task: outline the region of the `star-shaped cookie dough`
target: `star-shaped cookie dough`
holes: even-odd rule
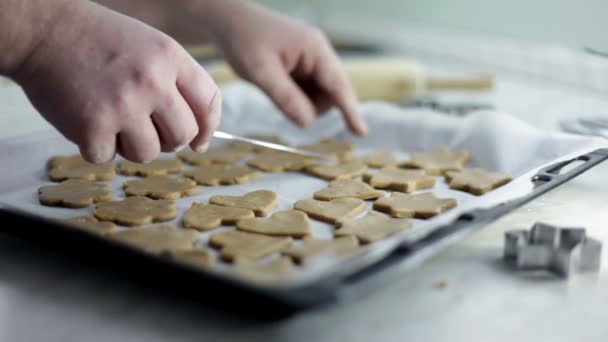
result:
[[[365,203],[363,200],[354,198],[342,198],[329,201],[322,201],[311,199],[297,201],[294,205],[294,209],[302,211],[309,215],[309,216],[318,220],[330,223],[335,223],[337,220],[358,215],[365,210]]]
[[[352,154],[355,149],[355,145],[352,143],[347,141],[336,139],[325,139],[316,144],[306,145],[300,146],[300,148],[306,150],[322,154],[331,155],[336,157],[339,159],[346,159],[352,156]]]
[[[177,228],[171,225],[158,225],[156,226],[142,227],[132,228],[108,234],[107,236],[112,239],[144,250],[151,253],[158,254],[170,253],[173,251],[177,251],[193,249],[195,244],[199,239],[199,233],[194,230]]]
[[[71,208],[80,208],[87,207],[95,203],[104,201],[108,201],[112,199],[112,193],[108,185],[93,182],[89,182],[76,179],[69,179],[59,184],[40,187],[38,191],[39,199],[41,204],[49,206],[59,206]]]
[[[183,223],[184,227],[205,231],[219,227],[221,225],[230,225],[235,224],[239,219],[252,218],[255,216],[253,211],[251,209],[223,206],[211,204],[194,203],[186,212],[183,219]]]
[[[171,200],[155,200],[139,196],[133,196],[120,201],[103,202],[98,204],[95,211],[95,217],[100,220],[105,221],[111,221],[121,225],[133,226],[138,225],[142,225],[157,222],[169,221],[175,218],[177,214],[177,210],[175,202]]]
[[[267,172],[277,173],[281,172],[298,171],[304,170],[311,166],[316,165],[319,161],[316,159],[306,157],[292,153],[273,151],[270,151],[262,153],[255,156],[247,162],[248,165],[257,169]]]
[[[419,153],[414,153],[409,161],[402,164],[403,167],[411,168],[424,169],[428,175],[439,175],[444,174],[449,171],[461,171],[468,162],[470,157],[468,151],[451,152],[445,147],[441,147],[431,152]]]
[[[181,172],[184,167],[182,161],[175,159],[159,159],[146,163],[137,163],[126,160],[122,160],[119,164],[119,170],[121,174],[131,176],[141,176],[145,177],[155,175],[166,175]]]
[[[337,224],[338,229],[335,233],[336,237],[348,236],[352,235],[357,237],[361,243],[365,244],[372,243],[376,241],[384,239],[392,235],[405,230],[411,226],[410,220],[405,218],[392,218],[375,211],[370,211],[365,217],[358,219],[351,218],[340,220]]]
[[[243,159],[250,151],[242,148],[228,145],[224,145],[210,148],[205,152],[201,153],[190,150],[183,150],[177,153],[177,156],[182,160],[190,164],[202,166],[214,164],[228,164],[232,165]]]
[[[199,193],[200,191],[195,181],[187,178],[179,177],[174,177],[163,175],[157,175],[139,179],[126,181],[123,186],[125,193],[129,196],[144,196],[156,199],[178,199],[182,197],[191,196]]]
[[[268,190],[257,190],[247,193],[242,196],[216,195],[211,197],[208,201],[212,204],[224,206],[251,209],[258,216],[266,216],[278,206],[278,196],[275,192]]]
[[[497,188],[509,183],[512,179],[511,175],[507,173],[497,172],[492,172],[481,169],[473,169],[471,170],[467,170],[460,172],[447,172],[445,177],[448,182],[451,189],[459,190],[471,193],[477,195],[482,195]]]
[[[221,258],[227,261],[242,260],[256,260],[271,254],[278,252],[291,245],[292,241],[291,237],[279,237],[256,234],[239,231],[224,231],[213,234],[210,238],[209,242],[211,246],[220,249],[220,254]]]
[[[398,164],[398,160],[395,157],[393,152],[389,151],[375,151],[377,152],[372,152],[362,157],[355,159],[364,163],[371,168],[381,168],[391,166],[395,166]]]
[[[75,155],[73,156],[57,156],[52,158],[50,162],[49,177],[52,180],[57,182],[69,179],[77,179],[87,181],[99,181],[110,180],[116,177],[115,165],[111,163],[101,164],[93,164],[86,161],[79,155]]]
[[[260,173],[246,166],[234,165],[205,165],[194,170],[186,171],[182,174],[187,177],[195,180],[198,184],[211,186],[224,185],[229,185],[246,183],[259,177]]]
[[[308,237],[302,240],[301,244],[297,245],[293,245],[282,252],[285,255],[292,257],[294,261],[300,264],[307,263],[321,256],[346,256],[356,251],[359,245],[357,239],[353,236],[345,236],[334,239],[323,239]]]
[[[242,219],[237,222],[236,225],[239,230],[254,233],[276,236],[289,236],[297,238],[307,236],[311,234],[311,225],[306,214],[300,211],[294,210],[287,210],[274,213],[273,215],[268,218],[254,218]]]
[[[412,217],[425,219],[430,218],[457,206],[457,201],[452,198],[438,198],[434,196],[432,192],[427,192],[419,194],[406,194],[394,192],[391,197],[384,197],[379,199],[374,202],[374,209],[390,213],[393,217],[402,218],[407,218]]]
[[[371,173],[364,175],[364,180],[366,181],[375,188],[382,189],[388,189],[407,193],[426,188],[430,188],[434,186],[436,182],[435,177],[427,175],[423,170],[405,170],[394,167],[386,167],[373,174]]]
[[[314,199],[326,201],[341,198],[358,198],[364,200],[378,198],[384,196],[384,192],[376,189],[365,183],[354,180],[336,180],[331,182],[330,182],[328,187],[314,193]]]
[[[348,161],[335,165],[321,165],[313,166],[308,169],[309,174],[328,180],[345,179],[350,179],[358,177],[364,174],[368,170],[367,166],[363,163],[359,161],[353,160],[355,161]]]
[[[108,233],[112,232],[116,230],[116,226],[113,222],[108,222],[98,221],[95,217],[89,216],[78,216],[80,217],[75,217],[61,220],[62,222],[81,230],[96,234],[104,235]]]

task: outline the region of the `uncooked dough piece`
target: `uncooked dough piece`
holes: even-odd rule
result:
[[[240,184],[248,182],[259,177],[260,173],[246,166],[234,165],[205,165],[191,171],[186,171],[183,173],[186,177],[194,179],[198,184],[211,186]]]
[[[195,243],[199,240],[199,233],[194,230],[177,228],[171,225],[158,225],[154,226],[132,228],[105,235],[110,238],[144,250],[156,254],[170,253],[174,251],[188,250],[194,248]]]
[[[190,179],[181,177],[174,177],[163,175],[157,175],[139,179],[126,181],[123,186],[126,195],[131,196],[144,196],[156,199],[178,199],[182,197],[191,196],[199,193],[200,191],[196,182]]]
[[[237,222],[236,225],[239,230],[255,233],[276,236],[289,236],[299,238],[310,235],[311,233],[311,225],[306,214],[300,211],[294,210],[288,210],[277,212],[268,218],[254,218],[242,219]]]
[[[221,258],[227,261],[242,260],[242,259],[251,260],[256,260],[271,254],[278,252],[291,245],[292,241],[291,237],[277,237],[258,234],[249,233],[241,231],[223,231],[212,235],[209,241],[210,245],[216,248],[220,249],[220,254]]]
[[[173,250],[168,252],[167,255],[171,258],[179,262],[204,269],[208,269],[212,268],[215,262],[215,259],[213,255],[209,250],[201,249],[188,249],[184,250]]]
[[[336,139],[323,139],[319,143],[308,145],[300,146],[300,148],[310,151],[314,152],[328,155],[332,155],[340,159],[347,159],[351,157],[353,152],[355,149],[355,145],[352,143],[347,141]]]
[[[374,174],[369,173],[363,176],[365,181],[366,181],[372,186],[379,189],[388,189],[408,193],[416,190],[433,187],[435,185],[436,181],[435,177],[427,175],[423,170],[405,170],[394,167],[388,167],[380,170]]]
[[[235,224],[239,219],[252,218],[255,216],[253,211],[249,209],[216,205],[211,204],[194,203],[186,212],[183,219],[183,224],[186,228],[190,228],[205,231],[216,228],[221,225],[228,225]]]
[[[322,201],[311,199],[297,201],[294,205],[295,209],[305,212],[311,217],[329,223],[334,223],[340,219],[355,216],[359,214],[365,210],[365,203],[363,200],[354,198],[341,198],[328,201]]]
[[[390,151],[375,151],[377,152],[372,152],[362,157],[355,159],[364,163],[371,168],[381,168],[390,166],[394,166],[398,164],[398,162],[394,155],[394,153]]]
[[[100,220],[105,221],[112,221],[118,224],[123,225],[131,226],[147,224],[155,222],[159,222],[168,221],[176,218],[177,214],[176,203],[172,200],[155,200],[139,196],[133,196],[120,201],[103,202],[97,205],[95,212],[95,217]]]
[[[334,239],[327,240],[310,237],[305,238],[300,245],[293,245],[282,252],[285,255],[292,257],[294,261],[300,264],[307,263],[317,258],[324,256],[331,256],[337,257],[349,255],[357,250],[359,245],[357,239],[353,236],[345,236]]]
[[[183,150],[177,153],[177,156],[182,160],[190,164],[201,166],[215,164],[229,164],[233,165],[245,157],[252,149],[247,150],[243,148],[226,145],[209,148],[206,152],[200,153],[190,150]]]
[[[406,194],[394,192],[390,198],[388,197],[381,198],[374,202],[374,209],[390,213],[393,217],[402,218],[412,217],[425,219],[433,217],[457,206],[457,201],[452,198],[438,198],[434,196],[432,192],[427,192],[419,194]]]
[[[475,169],[471,170],[467,170],[460,172],[447,172],[445,177],[448,182],[451,189],[460,190],[468,192],[477,195],[482,195],[506,184],[512,180],[512,176],[508,173],[496,172],[492,172],[481,169]]]
[[[470,157],[469,152],[465,151],[453,152],[449,151],[446,147],[441,147],[431,152],[421,153],[414,153],[411,158],[411,160],[402,164],[402,167],[424,169],[428,175],[439,175],[444,174],[449,171],[461,171],[468,162]]]
[[[275,173],[293,171],[301,171],[318,164],[318,160],[313,158],[306,157],[292,153],[275,151],[270,151],[256,155],[246,163],[250,166],[266,172],[270,172]]]
[[[357,219],[351,218],[338,221],[337,224],[338,229],[335,233],[335,237],[347,236],[352,235],[357,237],[361,243],[366,244],[384,239],[396,233],[403,231],[411,226],[411,220],[404,218],[392,218],[375,211],[370,211],[365,217]]]
[[[141,176],[145,177],[155,175],[166,175],[181,172],[184,167],[182,161],[175,159],[159,159],[146,163],[137,163],[126,160],[122,160],[119,164],[119,170],[121,174],[131,176]]]
[[[61,220],[62,222],[81,230],[96,234],[103,235],[112,232],[116,230],[116,225],[111,222],[98,221],[95,217],[91,216],[80,216]]]
[[[71,208],[80,208],[87,207],[95,203],[104,201],[108,201],[112,199],[112,193],[109,187],[105,184],[84,181],[76,179],[69,179],[59,184],[40,187],[38,191],[40,203],[49,206],[61,206]]]
[[[236,277],[261,285],[267,286],[272,285],[278,285],[287,280],[289,276],[295,269],[293,263],[289,257],[281,257],[270,261],[263,263],[246,260],[236,262],[232,272]]]
[[[87,181],[99,181],[110,180],[116,177],[115,165],[111,163],[101,164],[93,164],[86,161],[79,155],[74,155],[72,156],[57,156],[52,158],[50,162],[49,177],[52,180],[57,182],[69,179],[77,179]]]
[[[288,144],[279,136],[274,135],[256,134],[247,135],[248,138],[261,141],[288,146]],[[273,151],[275,150],[260,146],[256,146],[246,143],[236,141],[238,142],[232,142],[230,145],[240,149],[249,149],[249,150],[253,149],[254,152],[262,153],[268,151]]]
[[[278,206],[278,196],[275,192],[268,190],[258,190],[247,193],[242,196],[219,195],[213,196],[209,199],[209,203],[224,206],[243,208],[254,210],[255,215],[260,216],[266,216]]]
[[[337,180],[330,182],[328,187],[314,193],[314,198],[318,200],[328,201],[340,198],[358,198],[364,200],[378,198],[384,196],[384,191],[377,190],[365,183],[354,180]]]
[[[365,164],[359,161],[354,160],[352,161],[346,161],[336,165],[317,165],[309,168],[308,171],[311,175],[319,177],[327,180],[346,179],[350,179],[358,177],[362,175],[366,172],[368,168]]]

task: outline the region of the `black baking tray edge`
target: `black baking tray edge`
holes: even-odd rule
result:
[[[177,295],[229,312],[256,319],[274,319],[286,317],[303,310],[347,300],[373,290],[391,276],[390,270],[398,266],[400,270],[413,268],[448,245],[477,230],[550,190],[556,188],[608,159],[608,149],[599,149],[592,152],[542,168],[531,180],[535,186],[529,194],[490,208],[474,210],[461,215],[451,223],[442,227],[416,243],[398,248],[385,258],[353,274],[325,279],[303,287],[267,288],[254,286],[233,278],[183,265],[166,258],[159,257],[111,240],[93,235],[36,215],[0,205],[0,232],[23,239],[64,254],[98,265],[132,281],[141,281]],[[578,166],[562,174],[561,169],[574,162],[579,162]],[[402,275],[402,272],[392,272],[393,276]]]

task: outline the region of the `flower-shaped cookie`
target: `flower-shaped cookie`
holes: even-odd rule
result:
[[[69,179],[57,185],[42,186],[38,191],[40,203],[49,206],[61,206],[71,208],[80,208],[87,207],[98,202],[111,200],[112,196],[112,192],[107,185],[93,182],[89,182],[75,179]]]
[[[126,160],[122,160],[119,164],[119,170],[121,174],[132,176],[143,176],[143,177],[155,175],[164,175],[181,172],[184,167],[182,161],[175,159],[159,159],[146,163],[137,163]]]
[[[129,196],[146,196],[155,199],[177,199],[188,196],[194,195],[199,193],[199,189],[195,181],[187,178],[159,175],[157,176],[150,176],[142,179],[130,180],[125,182],[123,186],[125,193]]]
[[[50,162],[49,177],[52,181],[61,181],[69,179],[76,179],[88,181],[97,181],[110,180],[116,177],[115,168],[113,163],[99,164],[93,164],[86,161],[79,155],[75,155],[73,156],[61,156],[53,157]]]
[[[147,224],[154,222],[159,222],[168,221],[174,219],[177,214],[177,210],[175,202],[171,200],[154,200],[146,197],[136,196],[119,201],[104,202],[97,205],[95,212],[95,217],[100,220],[107,221],[111,221],[123,225],[131,226]]]

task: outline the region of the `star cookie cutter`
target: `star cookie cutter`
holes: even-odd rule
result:
[[[586,228],[572,227],[558,227],[543,223],[537,223],[529,230],[513,230],[505,232],[504,260],[509,264],[520,270],[547,270],[566,278],[572,273],[591,272],[596,272],[600,269],[602,246],[602,242],[586,236]]]

